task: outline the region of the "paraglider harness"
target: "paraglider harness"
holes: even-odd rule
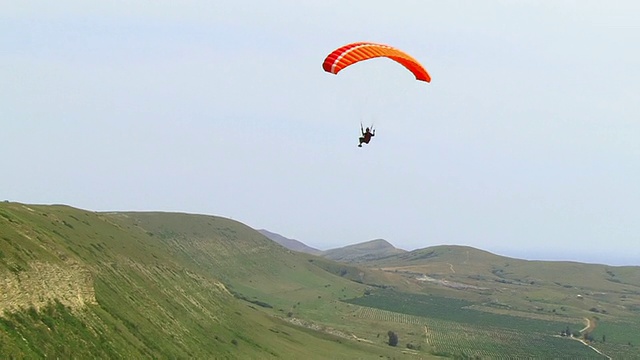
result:
[[[362,136],[359,139],[359,143],[358,147],[362,147],[362,143],[368,144],[373,136],[375,136],[375,130],[372,123],[371,127],[366,129],[366,132],[363,128],[362,123],[361,121],[361,132]]]

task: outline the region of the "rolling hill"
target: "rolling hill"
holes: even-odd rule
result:
[[[632,345],[640,343],[640,334],[631,329],[640,327],[640,266],[614,266],[558,261],[531,261],[506,257],[470,247],[445,245],[425,248],[359,264],[403,276],[405,280],[415,285],[414,291],[420,292],[427,288],[431,293],[468,300],[472,302],[467,308],[495,314],[508,314],[513,316],[546,319],[550,321],[568,317],[588,319],[583,335],[593,339],[611,339],[610,334],[617,333],[616,345],[609,340],[591,343],[605,353],[623,358],[640,358],[632,354]]]
[[[375,260],[398,254],[402,254],[406,251],[396,248],[386,240],[380,239],[373,240],[324,251],[310,247],[300,241],[287,238],[279,234],[267,230],[261,229],[259,232],[273,241],[291,250],[324,257],[331,260],[343,262],[363,262]]]
[[[398,351],[376,344],[354,341],[352,335],[316,322],[340,298],[351,298],[362,293],[364,286],[326,271],[304,257],[277,245],[249,227],[231,220],[212,216],[162,213],[96,213],[65,206],[44,206],[0,202],[0,352],[3,358],[244,358],[253,359],[303,357],[308,358],[356,358],[392,355]]]
[[[374,240],[329,250],[322,252],[322,256],[335,261],[353,262],[357,263],[362,262],[373,261],[404,253],[407,251],[396,248],[391,244],[385,240],[381,239]]]
[[[614,266],[557,261],[531,261],[506,257],[470,247],[449,245],[436,246],[410,251],[399,251],[390,254],[383,251],[394,247],[383,241],[375,241],[323,252],[322,256],[365,269],[380,269],[388,275],[395,275],[401,278],[387,278],[387,283],[410,293],[428,293],[472,302],[466,308],[494,314],[545,320],[553,322],[563,319],[588,319],[590,326],[584,328],[584,335],[595,341],[596,337],[607,338],[606,333],[617,333],[616,343],[603,343],[596,345],[608,353],[631,358],[632,344],[640,343],[640,338],[633,329],[640,326],[640,267]],[[389,293],[381,293],[375,296],[362,298],[354,303],[395,311],[397,305],[385,306],[395,296]],[[390,302],[396,304],[411,296],[407,294]],[[425,313],[422,308],[416,313]]]
[[[97,213],[60,205],[47,206],[0,202],[0,334],[0,354],[4,358],[211,358],[230,359],[307,358],[311,359],[398,358],[497,358],[509,355],[526,358],[637,358],[640,322],[640,268],[554,262],[534,262],[507,258],[469,247],[440,246],[406,252],[380,240],[341,249],[343,262],[287,249],[244,224],[225,218],[195,214],[152,212],[125,212]],[[401,339],[397,347],[387,346],[387,334],[392,332]],[[562,337],[568,328],[574,336]]]

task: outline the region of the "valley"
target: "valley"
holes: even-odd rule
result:
[[[344,262],[284,248],[248,226],[226,218],[193,214],[154,212],[127,212],[97,213],[69,207],[0,203],[0,311],[0,353],[7,358],[75,357],[110,358],[211,358],[232,359],[295,358],[324,359],[413,358],[417,359],[456,358],[561,357],[586,359],[637,358],[636,348],[640,343],[636,329],[640,328],[640,268],[557,262],[534,262],[503,257],[468,247],[438,246],[412,251],[350,251],[351,255],[333,251],[332,256],[343,256]],[[393,333],[396,344],[389,346]],[[378,241],[374,245],[389,246]]]

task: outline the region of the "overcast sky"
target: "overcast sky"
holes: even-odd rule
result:
[[[159,210],[209,214],[234,218],[254,228],[264,228],[324,250],[381,237],[406,250],[442,244],[467,245],[513,257],[640,265],[640,1],[372,1],[186,1],[23,1],[1,2],[0,21],[0,198],[25,203],[61,203],[89,210]],[[323,58],[340,45],[357,41],[376,41],[396,46],[421,61],[433,78],[429,84],[415,80],[410,72],[389,59],[368,60],[334,75],[322,71]],[[360,123],[377,125],[377,136],[363,148],[356,147]]]

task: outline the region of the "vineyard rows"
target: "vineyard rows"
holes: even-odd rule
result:
[[[529,358],[533,355],[544,358],[557,356],[559,354],[567,354],[583,359],[603,359],[597,354],[589,351],[583,347],[579,343],[555,337],[550,334],[530,333],[525,333],[516,330],[493,327],[477,326],[439,319],[435,319],[405,314],[375,308],[359,306],[354,313],[357,317],[378,321],[414,325],[419,326],[424,333],[425,344],[429,346],[430,352],[450,356],[463,356],[497,359]]]
[[[360,318],[371,319],[379,321],[400,323],[405,324],[422,325],[426,325],[426,319],[422,317],[399,313],[390,311],[367,307],[359,307],[355,314]]]

